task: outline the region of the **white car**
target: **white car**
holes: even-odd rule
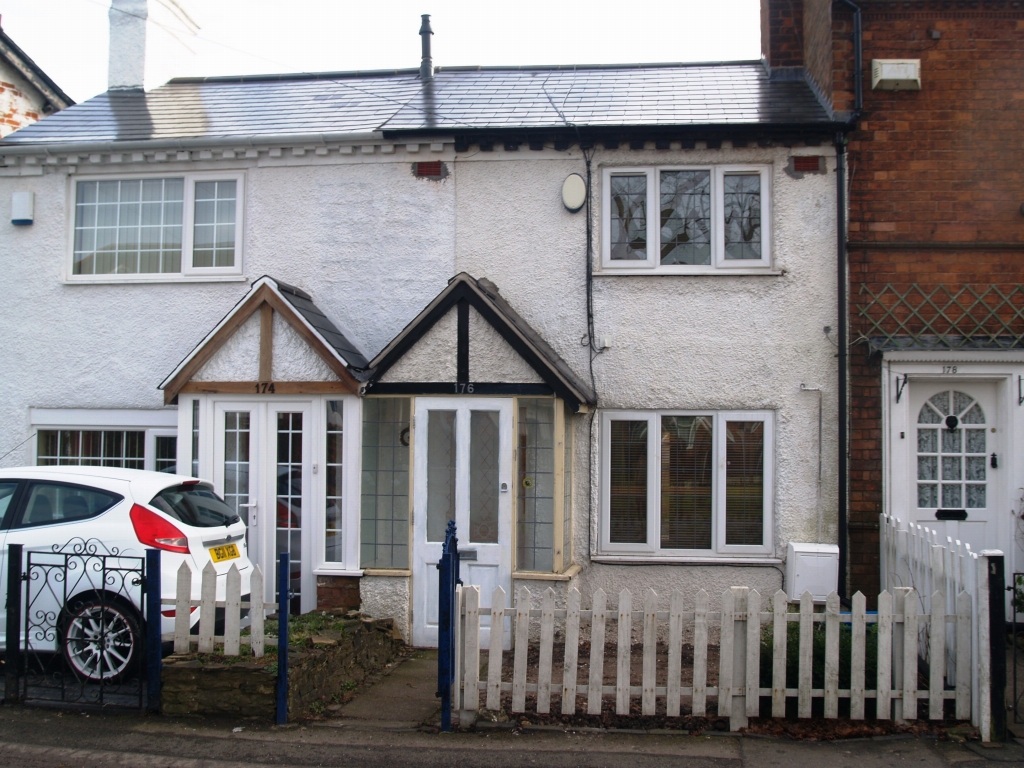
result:
[[[225,599],[226,575],[232,564],[240,568],[243,596],[248,594],[252,567],[245,547],[245,526],[234,511],[216,495],[211,484],[188,477],[157,472],[104,467],[55,466],[2,469],[0,475],[0,581],[6,591],[8,545],[23,545],[23,573],[31,555],[34,567],[22,593],[22,611],[28,604],[30,615],[27,631],[22,618],[22,647],[32,651],[60,652],[77,676],[92,681],[114,681],[138,669],[144,645],[141,581],[136,570],[148,547],[161,550],[161,588],[164,598],[174,598],[178,568],[185,561],[192,571],[192,599],[200,599],[201,571],[212,560],[217,572],[217,600]],[[0,647],[6,648],[6,593],[0,600]],[[163,606],[162,633],[173,632],[173,606]],[[189,623],[197,624],[200,610],[194,609]]]

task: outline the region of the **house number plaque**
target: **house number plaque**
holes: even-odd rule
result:
[[[275,393],[275,386],[273,382],[258,382],[254,384],[256,394],[260,394]]]

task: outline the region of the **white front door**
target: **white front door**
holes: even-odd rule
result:
[[[436,648],[438,641],[438,615],[439,575],[437,570],[448,520],[455,520],[461,557],[460,576],[463,584],[480,586],[482,607],[490,607],[492,590],[499,585],[506,591],[506,604],[511,605],[512,519],[511,497],[513,445],[511,399],[446,398],[416,398],[414,462],[413,622],[412,639],[415,646]],[[485,648],[489,642],[489,621],[483,620],[481,642]]]
[[[212,475],[216,489],[247,523],[249,557],[265,574],[265,600],[277,602],[277,561],[281,553],[289,552],[291,576],[289,588],[293,594],[291,613],[306,613],[316,608],[315,578],[312,568],[312,541],[313,407],[310,401],[275,401],[214,400],[214,461]]]
[[[999,541],[1001,529],[1005,528],[997,518],[997,511],[1003,508],[1000,459],[1003,455],[1002,419],[997,408],[996,385],[990,382],[918,380],[909,382],[909,418],[899,442],[904,445],[909,521],[938,531],[944,543],[947,537],[969,543],[973,550],[1008,548]]]

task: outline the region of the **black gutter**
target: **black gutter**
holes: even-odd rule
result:
[[[849,416],[848,367],[848,267],[846,235],[846,132],[853,129],[862,109],[862,57],[861,8],[850,0],[839,0],[854,12],[854,66],[855,102],[853,114],[845,121],[844,128],[836,132],[834,139],[837,164],[837,281],[838,335],[838,528],[839,554],[838,592],[842,600],[849,600],[847,572],[848,562],[848,495],[849,453],[848,438]]]

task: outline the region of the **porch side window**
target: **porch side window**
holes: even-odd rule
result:
[[[519,570],[550,572],[554,570],[554,543],[555,501],[554,492],[555,452],[554,448],[555,404],[554,399],[520,399],[518,405],[517,447],[518,451],[517,494],[518,498],[516,539],[517,543],[517,566]]]
[[[409,523],[410,505],[409,490],[411,415],[411,398],[365,398],[363,405],[360,553],[361,568],[407,569],[409,565]]]
[[[343,419],[344,403],[340,401],[327,401],[326,406],[326,491],[325,542],[324,561],[339,563],[344,560],[342,525],[343,495],[343,448],[344,424]]]
[[[573,475],[572,471],[573,457],[573,414],[568,405],[564,405],[564,427],[565,431],[563,469],[563,507],[562,511],[563,525],[563,569],[569,568],[572,564],[572,483]]]
[[[686,412],[607,412],[602,415],[602,549],[605,553],[673,557],[721,555],[763,555],[772,553],[771,412]]]
[[[37,437],[37,464],[41,466],[65,465],[76,466],[100,466],[136,469],[145,469],[145,432],[132,430],[39,430]]]
[[[199,424],[200,416],[200,401],[197,399],[193,399],[192,404],[191,441],[191,475],[194,479],[199,477],[199,444],[200,428]]]

